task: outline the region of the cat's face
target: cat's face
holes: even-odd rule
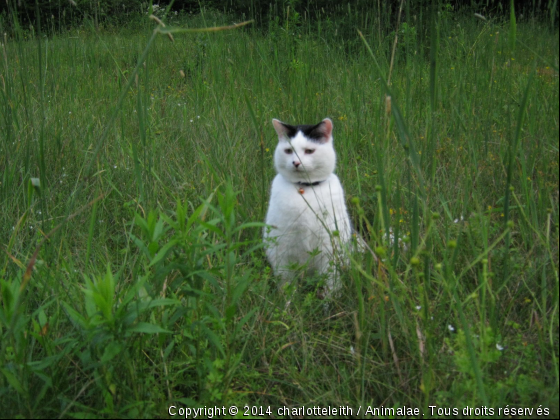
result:
[[[274,160],[277,171],[290,182],[314,182],[326,180],[335,169],[336,155],[333,146],[333,140],[332,135],[333,125],[331,120],[327,118],[315,126],[306,125],[292,126],[275,119],[273,121],[273,125],[278,135],[279,142],[275,152]]]

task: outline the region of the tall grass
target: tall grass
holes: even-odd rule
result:
[[[3,38],[0,71],[0,237],[2,241],[0,335],[0,400],[6,416],[165,416],[169,406],[196,407],[223,405],[277,407],[348,406],[360,417],[367,407],[416,407],[431,417],[440,409],[487,407],[544,408],[558,415],[558,32],[532,19],[515,23],[515,44],[510,24],[434,9],[429,19],[415,19],[406,12],[392,34],[380,33],[375,17],[361,16],[360,35],[337,34],[336,23],[325,18],[317,25],[286,8],[284,20],[272,20],[266,34],[248,27],[229,31],[184,34],[176,32],[172,43],[163,32],[118,30],[103,34],[87,27],[48,37],[19,30],[12,39]],[[321,279],[304,278],[288,310],[265,260],[260,238],[273,170],[274,131],[270,125],[272,117],[295,123],[316,122],[327,116],[333,119],[338,174],[346,188],[352,220],[378,258],[368,253],[355,255],[343,276],[344,292],[326,315],[315,291]],[[181,20],[183,28],[230,25],[227,15],[207,12]],[[347,8],[339,19],[354,17],[358,11]],[[399,43],[391,56],[395,33]]]

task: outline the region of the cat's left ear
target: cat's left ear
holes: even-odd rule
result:
[[[314,138],[322,143],[327,143],[332,139],[333,123],[331,119],[325,118],[322,122],[313,127],[309,135],[310,137]]]

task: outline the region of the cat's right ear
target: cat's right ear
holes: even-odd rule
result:
[[[290,126],[284,123],[277,119],[272,119],[272,123],[278,136],[279,140],[287,140],[289,137],[291,131],[293,131],[293,127]]]

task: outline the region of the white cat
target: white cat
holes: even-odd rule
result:
[[[331,267],[331,262],[345,261],[344,249],[350,243],[352,228],[346,207],[343,189],[338,177],[334,173],[336,158],[332,136],[333,122],[327,118],[315,126],[305,125],[292,126],[275,119],[271,121],[278,135],[279,141],[274,157],[275,167],[278,173],[272,182],[271,195],[266,221],[268,227],[263,230],[267,256],[276,274],[282,278],[281,286],[292,279],[295,273],[294,266],[306,266],[306,273],[327,273],[327,296],[339,290],[340,284],[336,275],[336,267]]]

